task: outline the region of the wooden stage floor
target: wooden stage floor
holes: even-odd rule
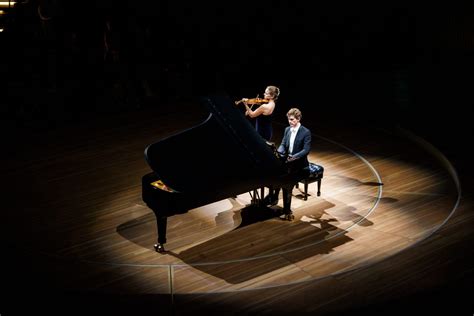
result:
[[[282,200],[273,208],[257,209],[249,207],[250,197],[248,193],[216,202],[169,218],[167,252],[161,255],[152,249],[156,239],[155,215],[141,200],[141,177],[151,170],[144,159],[143,150],[149,144],[199,122],[204,116],[191,109],[180,113],[178,122],[175,113],[144,109],[93,121],[87,125],[75,124],[49,131],[18,135],[8,145],[9,152],[2,165],[4,205],[2,209],[3,272],[9,288],[4,305],[7,311],[20,311],[26,307],[7,303],[14,298],[35,303],[38,308],[47,312],[56,310],[58,299],[72,304],[68,313],[88,311],[91,306],[120,313],[154,314],[161,312],[180,315],[202,312],[212,313],[299,314],[348,314],[372,312],[371,305],[381,311],[398,313],[410,302],[419,309],[431,311],[440,309],[472,312],[472,297],[466,299],[472,278],[473,205],[471,192],[464,192],[456,170],[440,151],[404,129],[363,126],[322,126],[305,116],[302,123],[313,131],[312,150],[308,159],[325,167],[320,197],[316,196],[316,183],[310,184],[308,201],[302,199],[301,185],[293,190],[292,208],[296,217],[293,222],[282,221],[275,215],[282,206]],[[284,124],[275,124],[275,140],[280,140]],[[429,298],[432,305],[423,307]]]

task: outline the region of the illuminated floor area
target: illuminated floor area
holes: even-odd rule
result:
[[[9,242],[26,258],[31,258],[32,271],[23,271],[25,278],[41,269],[42,277],[50,279],[53,291],[133,296],[157,296],[159,303],[184,314],[190,308],[186,302],[198,300],[208,308],[230,306],[250,312],[261,312],[330,311],[367,304],[367,300],[382,300],[416,281],[416,275],[424,275],[418,259],[423,261],[428,272],[440,268],[432,261],[457,258],[445,253],[438,260],[433,249],[445,249],[444,243],[456,244],[460,234],[448,235],[443,230],[461,223],[456,219],[465,216],[472,222],[472,216],[465,212],[471,204],[467,199],[460,204],[460,185],[455,171],[437,150],[410,135],[385,131],[374,133],[354,130],[347,134],[325,135],[314,129],[310,160],[325,167],[320,196],[316,195],[316,183],[310,184],[308,201],[302,199],[301,187],[293,190],[292,208],[296,217],[293,222],[281,221],[277,215],[283,203],[266,209],[249,208],[250,195],[246,193],[189,211],[169,218],[167,252],[159,255],[153,248],[157,234],[154,214],[141,200],[141,176],[150,171],[143,158],[143,146],[178,129],[170,121],[155,129],[146,124],[140,125],[131,118],[126,132],[109,125],[90,129],[70,130],[51,137],[46,148],[40,144],[28,149],[40,158],[13,161],[4,172],[8,177],[28,177],[28,188],[21,184],[11,184],[6,230]],[[433,278],[431,285],[444,283],[441,275]],[[385,283],[391,277],[397,277],[397,282]],[[414,271],[406,270],[405,265],[411,265]],[[31,199],[21,199],[27,193]],[[89,133],[97,135],[92,141]]]

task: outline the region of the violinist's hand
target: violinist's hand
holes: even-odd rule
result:
[[[249,115],[249,111],[247,110],[245,113],[246,117],[247,116]]]
[[[244,104],[247,104],[247,101],[250,99],[246,98],[243,98],[242,101]]]

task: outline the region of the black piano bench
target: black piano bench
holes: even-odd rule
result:
[[[321,166],[310,162],[308,167],[309,171],[309,175],[305,178],[298,181],[304,184],[304,199],[306,202],[308,195],[308,186],[309,184],[317,181],[318,182],[317,187],[317,196],[320,196],[321,183],[322,177],[323,179],[324,168]],[[295,187],[298,188],[298,182]]]

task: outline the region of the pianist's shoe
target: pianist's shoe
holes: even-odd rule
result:
[[[288,221],[292,221],[294,220],[294,216],[291,210],[289,213],[285,213],[280,216],[280,219]]]

